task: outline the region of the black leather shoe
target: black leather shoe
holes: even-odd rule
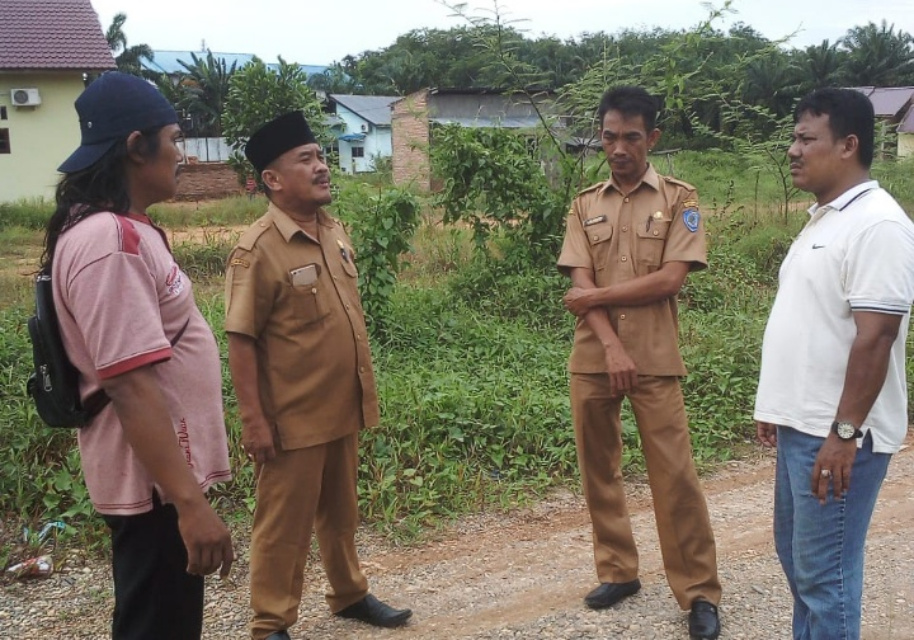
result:
[[[610,607],[617,603],[623,599],[636,593],[640,590],[641,586],[640,580],[636,579],[632,581],[621,583],[603,583],[588,594],[584,599],[585,604],[592,609],[601,609]]]
[[[275,632],[268,636],[265,640],[291,640],[289,634],[284,630]]]
[[[335,615],[346,618],[358,620],[375,626],[392,628],[404,625],[412,614],[411,609],[394,609],[369,593],[361,600],[336,613]]]
[[[718,607],[708,601],[699,599],[694,601],[689,616],[689,631],[691,640],[716,640],[720,633],[720,625],[718,611]]]

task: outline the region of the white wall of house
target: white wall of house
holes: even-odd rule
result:
[[[80,131],[78,117],[72,104],[84,89],[81,71],[28,73],[8,72],[0,74],[0,136],[10,141],[0,146],[0,202],[24,199],[53,199],[56,186],[60,176],[56,169],[80,144]],[[22,88],[37,89],[40,103],[33,106],[14,106],[10,91]]]
[[[898,157],[914,157],[914,133],[898,133],[898,146],[897,153]]]
[[[388,158],[392,156],[392,143],[391,130],[389,126],[377,127],[342,105],[337,103],[337,116],[343,121],[345,129],[342,134],[365,134],[365,139],[357,141],[339,140],[339,158],[340,168],[347,173],[355,173],[375,171],[374,162],[376,157]]]

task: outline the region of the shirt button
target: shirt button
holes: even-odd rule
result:
[[[620,229],[624,232],[627,232],[628,228],[627,226],[624,226]]]
[[[364,368],[363,366],[359,368],[359,372],[362,373],[366,372],[365,371],[365,366]]]
[[[621,259],[622,262],[626,262],[627,260],[627,256],[622,256]]]
[[[311,292],[313,293],[311,294],[315,294],[317,293],[317,289],[316,288],[312,288]]]
[[[595,242],[599,240],[599,235],[594,235],[593,237],[593,241],[595,241]]]
[[[626,315],[625,314],[621,314],[620,317],[621,321],[622,320],[626,319]]]
[[[629,197],[625,197],[624,200],[624,202],[628,203],[630,200],[630,198]]]
[[[346,310],[350,310],[350,305],[348,304],[345,305]]]
[[[333,275],[332,278],[333,280],[337,280],[337,276]]]
[[[658,230],[654,230],[653,233],[654,236],[658,236],[659,235],[659,231]]]

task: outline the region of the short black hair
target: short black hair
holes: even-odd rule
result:
[[[603,94],[599,107],[598,116],[601,129],[605,115],[610,111],[618,111],[627,117],[642,116],[645,127],[648,133],[654,130],[661,106],[661,100],[649,94],[643,87],[635,86],[620,86],[608,90]]]
[[[797,105],[794,115],[795,123],[805,114],[810,113],[816,116],[829,115],[829,127],[834,139],[855,135],[859,142],[859,160],[862,166],[869,169],[872,164],[874,155],[875,117],[873,105],[867,96],[854,89],[844,89],[831,87],[816,90],[804,97]]]

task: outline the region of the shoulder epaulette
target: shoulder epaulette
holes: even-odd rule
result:
[[[582,195],[593,191],[602,188],[606,184],[606,181],[598,182],[578,192],[577,195]]]
[[[691,191],[695,191],[696,189],[693,185],[677,178],[670,176],[664,175],[659,176],[665,181],[669,183],[684,187],[686,189]]]
[[[261,236],[272,226],[265,216],[264,216],[251,225],[242,235],[237,244],[238,248],[248,251],[252,250]]]

